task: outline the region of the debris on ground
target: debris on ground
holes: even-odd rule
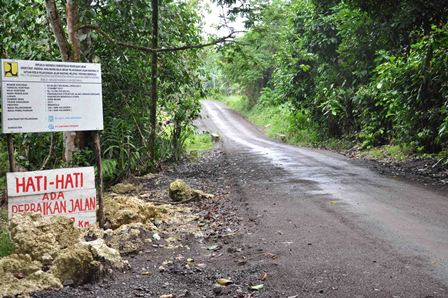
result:
[[[214,195],[206,193],[200,190],[191,188],[186,182],[180,179],[177,179],[171,183],[169,187],[169,195],[171,199],[175,202],[184,202],[197,200],[208,199],[213,199]]]
[[[148,224],[151,218],[155,217],[157,213],[156,208],[152,203],[148,203],[134,196],[129,196],[117,195],[115,196],[107,196],[104,198],[105,218],[106,222],[105,225],[107,228],[116,229],[126,224],[137,223]]]
[[[111,191],[117,194],[129,194],[137,192],[140,190],[140,187],[135,185],[131,183],[119,183],[111,187]]]
[[[101,239],[89,242],[84,240],[82,236],[82,231],[74,226],[70,219],[61,217],[43,217],[39,214],[26,213],[15,215],[11,220],[11,238],[16,248],[15,254],[0,259],[0,296],[10,296],[29,293],[49,288],[59,288],[66,284],[80,284],[94,280],[100,276],[107,270],[112,268],[122,270],[126,265],[122,260],[119,252],[107,246]]]
[[[110,243],[106,243],[104,239],[98,239],[88,242],[83,242],[83,244],[87,246],[92,253],[95,259],[102,261],[113,268],[116,268],[122,270],[127,269],[128,265],[125,261],[123,261],[120,254],[122,252],[118,249],[116,249],[108,245]]]
[[[58,288],[62,287],[61,281],[51,274],[42,270],[42,264],[38,261],[33,260],[29,255],[15,254],[0,259],[0,297],[19,295],[50,288]]]
[[[220,278],[216,280],[216,283],[222,286],[226,286],[231,284],[233,283],[230,279],[224,278]]]
[[[264,285],[262,284],[257,284],[259,285],[254,285],[250,287],[250,290],[254,291],[258,291],[264,288]]]
[[[102,275],[117,271],[124,271],[131,269],[128,262],[123,260],[122,256],[139,253],[150,247],[163,247],[169,249],[183,247],[182,240],[185,236],[204,237],[203,217],[198,215],[192,206],[165,203],[145,201],[139,193],[142,188],[130,183],[120,183],[112,187],[112,192],[105,195],[104,207],[106,231],[95,226],[80,231],[69,219],[61,217],[43,217],[38,214],[19,214],[14,216],[10,226],[12,241],[16,247],[16,254],[0,259],[0,296],[24,294],[40,291],[78,285],[98,280]],[[183,181],[177,185],[186,186],[179,191],[185,196],[182,202],[214,198],[214,196],[192,188]],[[187,264],[194,264],[193,258],[188,258]],[[154,178],[149,181],[157,182],[159,178]],[[143,273],[151,271],[143,270]]]
[[[154,226],[150,227],[148,224],[146,225],[136,222],[138,223],[133,223],[124,225],[114,230],[106,230],[104,234],[104,238],[108,246],[109,246],[117,250],[124,255],[130,254],[136,252],[140,250],[144,247],[146,243],[151,243],[152,230],[158,229]]]
[[[163,231],[171,236],[168,242],[175,242],[177,238],[176,237],[182,234],[192,235],[194,238],[204,237],[203,230],[198,224],[199,216],[195,214],[191,207],[167,204],[163,204],[158,206],[158,218],[161,222],[161,227],[163,227]]]

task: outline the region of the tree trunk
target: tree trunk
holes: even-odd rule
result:
[[[55,0],[46,0],[45,2],[48,19],[55,36],[61,55],[62,61],[69,61],[70,57],[70,46],[68,42],[56,7]]]
[[[76,62],[80,62],[81,50],[80,42],[78,33],[76,27],[78,24],[79,18],[78,14],[79,10],[76,0],[67,0],[66,5],[66,13],[69,42],[71,46],[71,50],[70,61]],[[81,148],[85,146],[86,138],[86,132],[64,132],[64,157],[66,161],[71,161],[73,157],[73,154],[76,149]]]
[[[80,62],[80,43],[76,27],[78,23],[78,7],[75,0],[67,0],[66,5],[66,15],[68,34],[68,41],[57,10],[55,0],[45,0],[46,8],[49,22],[54,33],[61,55],[62,61],[67,61]],[[64,155],[63,157],[66,162],[70,162],[72,160],[74,151],[79,148],[85,145],[85,132],[64,132]]]
[[[148,148],[149,146],[149,153],[150,161],[153,165],[155,161],[155,145],[157,122],[157,104],[158,96],[157,92],[158,62],[158,53],[155,51],[153,51],[151,57],[151,88],[150,119],[150,132]],[[158,4],[158,0],[152,0],[152,48],[157,50],[158,46],[158,24],[159,14],[158,16],[159,9]]]

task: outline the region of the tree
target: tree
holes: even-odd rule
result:
[[[66,0],[66,17],[68,36],[67,37],[57,9],[55,0],[45,0],[45,4],[48,17],[49,23],[54,33],[61,56],[62,61],[80,62],[81,54],[81,47],[78,33],[79,19],[79,8],[75,0]],[[79,148],[83,146],[85,142],[85,132],[64,132],[64,160],[70,162],[73,158],[73,154],[77,148]]]
[[[158,69],[158,52],[154,50],[151,54],[151,92],[150,115],[150,124],[149,149],[149,157],[151,162],[154,163],[155,161],[155,150],[156,128],[157,101],[158,97],[157,83],[158,75],[157,77]],[[152,48],[157,50],[158,46],[159,13],[158,0],[152,0]]]

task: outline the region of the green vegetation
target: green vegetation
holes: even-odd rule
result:
[[[202,133],[198,134],[194,134],[189,137],[185,142],[185,149],[188,154],[196,154],[209,150],[213,148],[213,141],[211,135],[208,133]]]
[[[11,254],[14,250],[14,246],[11,241],[8,230],[7,225],[8,225],[7,221],[7,217],[6,210],[4,209],[0,209],[0,257],[6,256]]]
[[[153,0],[121,1],[75,1],[80,19],[75,19],[76,35],[80,42],[79,61],[101,63],[102,67],[104,121],[104,130],[101,135],[105,174],[106,179],[116,179],[129,174],[142,174],[151,170],[153,166],[150,153],[151,127],[150,99],[152,70],[150,53],[137,47],[148,47],[152,40],[151,20]],[[205,77],[202,58],[206,49],[199,48],[177,51],[168,51],[158,55],[158,101],[156,119],[155,160],[177,160],[184,151],[185,140],[194,134],[193,121],[199,116],[200,106],[199,101],[204,95],[203,81]],[[66,14],[69,10],[63,1],[30,0],[26,4],[20,0],[10,0],[0,5],[0,55],[4,58],[59,61],[64,55],[49,23],[46,10],[52,3],[61,20],[62,32],[67,32],[68,26]],[[95,163],[90,134],[78,133],[76,143],[78,148],[71,161],[64,161],[63,133],[44,133],[40,134],[14,134],[17,164],[28,170],[91,165]],[[184,0],[180,1],[168,0],[159,3],[159,48],[167,48],[203,44],[208,40],[202,34],[200,9],[197,1]],[[6,172],[6,140],[1,136],[0,177]],[[73,41],[69,39],[70,45],[69,58],[78,61],[74,57]]]
[[[406,160],[412,153],[413,152],[408,149],[397,145],[394,146],[390,145],[387,145],[383,146],[369,149],[364,152],[364,156],[375,158],[373,159],[378,159],[391,158],[395,160]]]
[[[249,31],[235,43],[224,48],[216,66],[221,71],[222,82],[214,84],[221,87],[221,94],[237,93],[246,96],[246,100],[226,99],[232,107],[245,113],[249,119],[262,126],[267,126],[267,133],[274,137],[283,136],[291,143],[308,143],[334,147],[351,145],[357,143],[375,155],[388,155],[400,159],[412,153],[423,154],[436,154],[448,148],[448,56],[445,51],[448,45],[448,2],[423,0],[387,1],[295,0],[291,1],[275,0],[270,2],[252,1],[259,4],[258,9],[249,16]]]
[[[385,148],[405,148],[408,153],[435,154],[448,151],[448,57],[446,50],[448,43],[448,2],[415,0],[394,1],[356,0],[214,0],[218,5],[233,5],[226,18],[244,15],[247,32],[239,36],[236,43],[227,41],[214,49],[200,46],[216,39],[202,35],[203,23],[199,0],[160,0],[158,30],[152,30],[152,11],[156,0],[114,1],[75,1],[78,7],[67,8],[65,1],[45,0],[9,0],[0,7],[0,56],[9,58],[58,61],[63,58],[75,61],[101,63],[103,72],[103,100],[105,128],[101,135],[106,179],[113,180],[129,174],[142,174],[154,167],[153,161],[176,160],[191,146],[207,142],[196,140],[193,122],[199,115],[201,98],[218,94],[237,94],[245,97],[226,97],[230,105],[264,128],[269,135],[296,144],[331,147],[346,147],[358,142],[364,149]],[[78,133],[73,159],[64,161],[63,133],[58,133],[14,134],[17,163],[26,170],[92,165],[94,158],[91,139],[89,133]],[[69,42],[66,53],[60,49],[61,38],[55,38],[53,19],[47,19],[47,10],[52,8],[59,16],[61,33]],[[3,136],[0,140],[0,177],[6,172],[6,144]],[[157,50],[148,48],[154,41],[153,34],[159,30]],[[151,87],[156,65],[158,93]],[[67,18],[67,11],[76,13],[80,18]],[[67,33],[70,26],[76,31],[69,39]],[[159,96],[154,110],[151,98]],[[159,62],[151,63],[156,51]],[[79,50],[73,43],[79,39]]]
[[[293,114],[291,109],[287,105],[267,106],[258,104],[251,108],[250,107],[249,100],[244,96],[227,96],[220,99],[223,101],[230,107],[243,114],[245,117],[256,125],[263,129],[267,136],[293,144],[302,145],[307,145],[311,146],[316,145],[318,140],[316,135],[312,128],[307,127],[306,119]],[[302,127],[299,128],[299,125],[292,125],[293,121],[299,121],[302,119]]]

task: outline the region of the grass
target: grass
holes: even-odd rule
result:
[[[188,154],[194,154],[203,152],[209,150],[213,148],[213,141],[211,135],[208,133],[202,133],[200,134],[194,134],[189,137],[185,142],[185,148]]]
[[[386,146],[376,147],[365,151],[365,155],[368,157],[374,158],[375,159],[379,159],[390,158],[398,160],[406,160],[409,155],[399,146],[397,145],[384,145]]]
[[[318,129],[314,127],[307,121],[306,116],[299,112],[294,114],[287,105],[274,106],[262,105],[258,104],[251,108],[247,99],[243,96],[224,96],[219,99],[231,108],[239,112],[254,124],[263,129],[267,136],[294,145],[323,148],[332,150],[341,151],[352,148],[357,143],[349,138],[342,139],[332,138],[326,138],[318,133]],[[413,157],[418,152],[409,145],[384,145],[384,146],[367,149],[360,152],[362,156],[375,159],[391,159],[399,161],[404,161]],[[448,150],[435,154],[419,154],[421,157],[426,158],[446,160],[443,164],[448,164]]]
[[[250,111],[249,103],[246,97],[241,96],[237,95],[232,95],[230,96],[224,96],[219,99],[220,100],[224,102],[227,106],[241,113],[246,114]]]
[[[262,127],[268,137],[292,144],[314,146],[318,143],[318,136],[316,132],[305,124],[306,120],[302,119],[304,115],[294,115],[287,106],[282,105],[280,106],[269,106],[267,107],[257,106],[248,113],[249,120],[259,127]]]
[[[5,209],[0,209],[0,257],[3,257],[11,254],[14,250],[14,246],[10,238],[7,226],[8,224],[7,218],[7,214]]]
[[[365,156],[376,159],[381,159],[390,158],[396,160],[402,161],[407,160],[417,155],[421,158],[427,159],[446,160],[448,161],[448,151],[442,151],[438,153],[420,153],[413,147],[409,145],[386,145],[377,147],[366,150],[364,153]]]
[[[262,129],[268,137],[282,141],[290,144],[303,146],[318,147],[324,147],[332,149],[338,147],[346,146],[339,140],[328,140],[324,142],[321,140],[317,131],[309,122],[306,116],[300,112],[295,113],[286,105],[273,106],[261,105],[256,105],[250,109],[247,99],[242,96],[226,96],[219,99],[226,104],[226,105],[242,114],[250,121]]]

